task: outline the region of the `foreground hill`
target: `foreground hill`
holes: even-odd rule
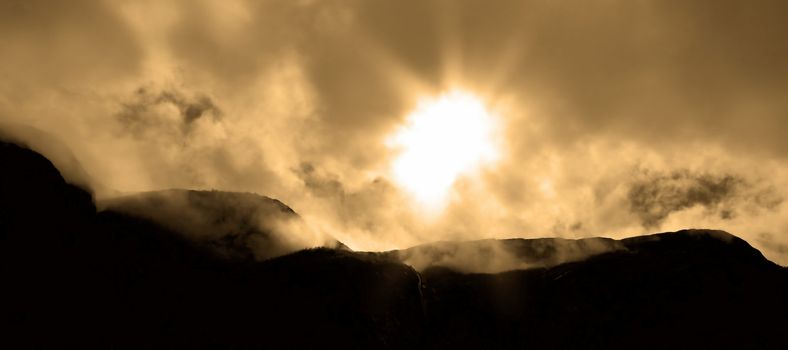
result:
[[[595,255],[626,249],[621,241],[605,238],[567,239],[557,238],[544,238],[540,239],[488,239],[472,241],[444,241],[425,244],[405,249],[387,252],[386,254],[420,270],[436,266],[445,267],[461,272],[478,273],[496,273],[514,270],[556,266],[563,263],[583,260]]]
[[[788,324],[788,271],[770,262],[743,240],[721,231],[691,230],[619,240],[596,239],[587,241],[539,240],[482,241],[425,246],[399,252],[367,253],[321,248],[303,250],[268,260],[230,258],[224,253],[166,220],[126,210],[109,209],[97,212],[90,193],[65,182],[47,158],[14,144],[0,143],[0,271],[4,291],[0,306],[4,342],[13,346],[62,345],[166,347],[215,346],[366,348],[676,348],[788,348],[788,339],[782,333]],[[490,265],[497,273],[478,273],[451,262],[458,251],[476,253],[484,250],[481,260],[499,257],[498,249],[508,253],[515,265]],[[198,201],[222,200],[223,193],[196,194]],[[424,256],[417,270],[401,261],[412,262],[414,256]],[[235,219],[247,216],[230,213],[226,217]]]
[[[183,235],[187,239],[197,242],[228,258],[239,259],[263,260],[311,247],[322,246],[340,246],[339,242],[332,238],[323,236],[309,230],[295,211],[278,200],[251,193],[183,190],[170,190],[146,192],[107,199],[98,204],[105,210],[148,220]]]
[[[422,275],[426,286],[425,297],[430,308],[428,313],[432,346],[508,347],[512,345],[541,348],[644,348],[728,348],[780,348],[786,346],[786,339],[780,335],[788,323],[788,272],[772,263],[741,239],[720,231],[687,230],[620,240],[623,249],[595,255],[586,259],[545,268],[512,271],[496,274],[465,274],[441,267],[428,268]]]

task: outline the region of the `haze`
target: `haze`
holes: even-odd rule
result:
[[[100,199],[136,191],[181,188],[255,192],[279,199],[304,217],[311,229],[329,234],[356,250],[389,250],[438,240],[519,237],[621,237],[692,227],[723,229],[742,237],[776,263],[788,265],[788,210],[784,202],[788,173],[788,137],[788,40],[788,3],[781,1],[330,1],[83,1],[59,2],[5,0],[0,5],[0,120],[5,125],[28,126],[52,136],[26,137],[57,163],[69,157],[53,142],[63,142],[85,171],[64,172],[70,181],[88,184]],[[495,118],[489,145],[483,141],[434,183],[418,172],[396,172],[405,151],[395,140],[424,101],[449,96],[456,90],[473,97],[469,102]],[[422,199],[440,198],[440,208],[427,215],[418,194],[437,188]],[[416,169],[431,164],[417,159]]]

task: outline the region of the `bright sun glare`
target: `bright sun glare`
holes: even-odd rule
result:
[[[423,204],[435,208],[445,203],[449,192],[459,176],[471,173],[482,165],[496,159],[498,155],[494,134],[496,127],[496,119],[478,98],[468,93],[456,91],[420,103],[414,111],[408,115],[405,125],[398,130],[389,141],[389,146],[397,149],[401,152],[393,164],[393,173],[395,180]]]

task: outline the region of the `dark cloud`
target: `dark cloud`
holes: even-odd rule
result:
[[[631,211],[639,217],[643,226],[647,228],[657,228],[670,214],[698,206],[704,207],[709,214],[714,214],[725,220],[731,219],[737,215],[736,209],[743,203],[750,204],[750,208],[774,210],[782,203],[782,198],[775,194],[772,188],[758,188],[742,178],[732,175],[718,175],[703,173],[695,173],[685,170],[679,170],[668,174],[646,174],[645,178],[640,179],[631,184],[628,193],[628,199]]]
[[[378,228],[389,225],[388,221],[392,218],[392,213],[397,212],[390,207],[395,203],[396,191],[386,179],[379,178],[364,182],[355,188],[349,189],[341,182],[336,174],[320,169],[309,163],[303,163],[298,173],[307,191],[318,200],[326,202],[334,211],[341,223],[350,227],[360,228],[369,232],[376,232]]]
[[[151,128],[163,128],[169,126],[179,126],[181,131],[185,133],[190,131],[191,124],[203,116],[208,116],[215,120],[219,120],[221,116],[221,111],[208,96],[198,96],[191,98],[176,90],[165,90],[152,92],[144,88],[139,88],[131,102],[123,104],[121,112],[117,116],[118,120],[128,127],[129,131],[138,136],[145,134]],[[164,105],[169,105],[177,109],[180,118],[173,120],[160,111],[156,112],[156,108]]]
[[[271,189],[261,189],[261,183],[274,189],[276,177],[267,161],[254,128],[232,124],[240,120],[236,115],[228,119],[214,97],[193,89],[154,84],[150,84],[135,90],[114,105],[113,123],[107,123],[102,131],[113,137],[114,143],[135,151],[135,153],[118,155],[125,163],[134,165],[136,173],[127,173],[128,179],[147,179],[156,185],[152,189],[173,188],[222,189],[236,191],[267,192]]]
[[[345,197],[345,192],[344,187],[335,175],[327,174],[320,174],[313,164],[307,163],[302,163],[299,169],[295,170],[298,177],[302,180],[304,185],[309,192],[319,197]]]

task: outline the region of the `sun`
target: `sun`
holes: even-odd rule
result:
[[[423,100],[407,117],[404,124],[388,139],[388,145],[400,152],[392,164],[392,175],[396,182],[416,198],[419,202],[432,208],[438,208],[445,204],[453,185],[460,176],[471,174],[484,165],[496,160],[499,155],[495,134],[498,128],[498,118],[490,112],[478,97],[464,91],[453,91],[437,97]]]

